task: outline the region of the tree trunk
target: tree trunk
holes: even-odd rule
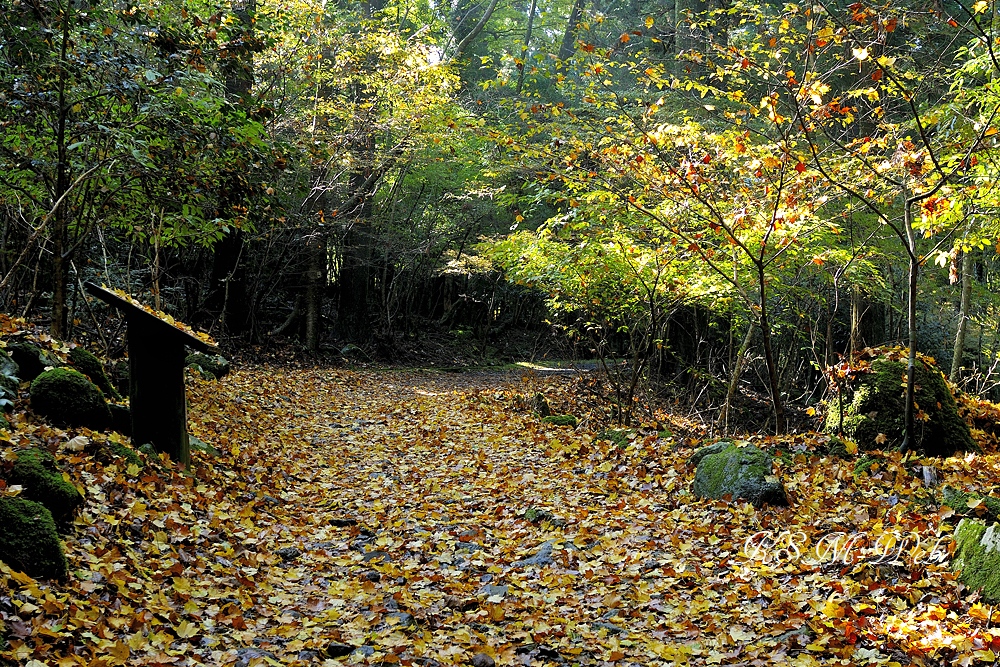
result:
[[[967,329],[971,296],[972,278],[972,254],[968,251],[962,252],[961,277],[961,297],[959,318],[954,346],[952,363],[949,378],[952,382],[956,382],[960,379]]]
[[[786,428],[786,422],[783,402],[781,396],[777,365],[773,352],[772,340],[766,299],[764,265],[758,263],[759,298],[760,312],[759,319],[767,369],[775,423],[775,435],[784,435]]]
[[[65,68],[70,41],[70,22],[67,14],[63,13],[60,20],[62,28],[58,82],[57,101],[58,106],[55,133],[55,137],[57,158],[55,188],[52,194],[56,209],[53,215],[53,245],[52,290],[50,332],[55,339],[62,339],[67,331],[68,272],[67,268],[70,258],[70,251],[68,203],[64,196],[70,186],[70,175],[67,160],[67,148],[66,137],[69,107],[66,97],[67,80]]]
[[[728,432],[728,414],[731,409],[732,403],[736,395],[740,378],[745,369],[749,354],[749,350],[753,335],[756,328],[756,323],[751,320],[749,324],[743,341],[738,351],[734,366],[728,387],[725,401],[718,420],[724,434]]]
[[[314,351],[318,351],[321,335],[322,310],[325,281],[326,237],[322,230],[318,229],[306,239],[307,262],[306,285],[306,304],[305,341],[307,349]]]
[[[205,303],[205,308],[218,317],[223,330],[231,334],[239,335],[247,332],[251,320],[245,264],[242,260],[245,249],[245,238],[243,232],[237,229],[226,235],[214,248],[210,292]],[[231,11],[241,25],[243,37],[223,65],[227,94],[234,103],[246,105],[253,84],[253,57],[249,42],[253,35],[253,15],[256,9],[256,0],[231,0]],[[229,194],[219,203],[220,215],[226,214],[242,195]],[[235,184],[225,189],[231,193],[240,193],[242,189]]]
[[[916,246],[916,237],[912,223],[911,203],[907,197],[904,201],[904,227],[907,241],[909,257],[907,302],[908,347],[907,368],[907,376],[905,398],[905,429],[903,441],[899,448],[899,452],[905,452],[910,449],[915,449],[917,445],[914,440],[915,426],[914,401],[915,393],[915,373],[917,342],[917,319],[916,308],[919,271],[919,259]]]
[[[565,60],[571,57],[576,49],[576,36],[585,6],[586,0],[574,0],[558,55],[560,60]]]
[[[531,0],[522,55],[522,62],[518,78],[516,92],[519,96],[522,91],[525,74],[528,67],[528,62],[530,42],[532,37],[533,23],[537,5],[537,0]]]

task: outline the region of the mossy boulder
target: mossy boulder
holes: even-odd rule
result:
[[[958,525],[954,533],[955,549],[952,565],[952,569],[959,572],[958,579],[968,587],[980,591],[984,600],[992,604],[1000,602],[1000,524],[995,523],[989,526],[980,520],[965,518]]]
[[[24,488],[20,497],[40,503],[48,509],[57,522],[64,523],[70,520],[74,512],[83,502],[83,498],[74,485],[65,480],[52,454],[45,450],[37,448],[18,451],[16,460],[7,477],[8,485],[20,485]]]
[[[121,396],[111,383],[100,360],[96,356],[86,349],[78,346],[72,349],[68,355],[69,362],[74,368],[85,375],[106,395],[116,400],[120,400]]]
[[[60,361],[34,344],[26,341],[20,341],[7,346],[7,351],[18,368],[17,376],[21,381],[30,382],[36,378],[49,366],[55,367],[61,365]]]
[[[201,353],[194,353],[186,357],[185,364],[188,367],[197,367],[203,372],[217,379],[221,379],[230,372],[231,368],[230,362],[220,355],[209,355]]]
[[[551,410],[547,399],[543,393],[538,392],[532,397],[531,402],[532,408],[541,418],[549,417],[551,414]]]
[[[991,496],[962,491],[951,487],[945,486],[942,490],[942,503],[953,509],[957,517],[979,518],[990,524],[1000,521],[1000,499]]]
[[[0,497],[0,537],[0,558],[9,566],[33,577],[48,578],[65,578],[68,569],[63,547],[58,535],[52,515],[44,505],[19,497]]]
[[[773,456],[754,446],[738,447],[731,443],[725,443],[729,446],[717,448],[715,451],[702,456],[698,462],[692,492],[699,498],[721,499],[729,495],[732,500],[746,500],[757,506],[766,504],[775,505],[787,505],[788,501],[782,484],[772,473]]]
[[[64,426],[80,426],[98,430],[105,428],[111,423],[111,416],[106,399],[100,389],[79,371],[67,368],[55,368],[44,372],[33,381],[30,387],[31,407],[38,414]]]
[[[843,408],[843,433],[865,451],[898,447],[902,440],[905,428],[905,402],[906,360],[883,356],[872,359],[868,372],[860,374],[852,389],[850,400],[845,396]],[[978,450],[968,426],[958,413],[954,397],[942,373],[927,360],[918,358],[915,368],[915,390],[916,412],[915,430],[916,448],[929,456],[951,456],[957,452]],[[840,401],[835,399],[830,404],[825,427],[827,433],[837,433],[841,421]]]

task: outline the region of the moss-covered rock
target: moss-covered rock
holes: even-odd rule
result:
[[[230,372],[231,368],[230,362],[220,355],[208,355],[201,353],[194,353],[186,357],[185,361],[185,365],[189,367],[197,366],[202,371],[212,376],[217,379],[221,379]]]
[[[719,453],[729,448],[734,446],[734,442],[723,440],[700,448],[693,453],[689,460],[689,463],[696,466],[707,456]]]
[[[965,518],[960,522],[955,531],[954,536],[956,547],[952,563],[952,569],[959,572],[958,578],[967,586],[981,592],[984,600],[992,604],[1000,602],[1000,524],[994,524],[988,527],[980,520]]]
[[[570,426],[575,428],[577,426],[578,422],[577,418],[572,415],[550,415],[542,418],[542,422],[560,426]]]
[[[121,396],[111,383],[100,360],[93,354],[86,349],[78,346],[72,349],[68,355],[69,362],[74,368],[88,377],[105,395],[120,401]]]
[[[788,501],[782,484],[772,473],[773,456],[755,446],[739,447],[727,442],[727,447],[704,456],[699,461],[693,485],[693,492],[697,497],[719,499],[729,496],[734,500],[741,499],[749,501],[757,506],[765,504],[778,505],[787,505]]]
[[[19,485],[23,486],[22,497],[42,504],[49,510],[55,520],[62,523],[68,521],[76,510],[83,502],[83,498],[75,486],[65,480],[52,454],[45,450],[37,448],[18,451],[16,460],[7,477],[8,485]]]
[[[17,376],[21,381],[30,382],[40,375],[47,366],[55,367],[61,365],[60,361],[34,344],[26,341],[21,341],[7,345],[7,350],[13,361],[17,364],[18,370]]]
[[[884,355],[871,360],[869,372],[860,374],[849,401],[845,399],[843,408],[843,433],[863,450],[873,450],[896,447],[902,442],[905,426],[905,397],[906,360]],[[977,447],[971,436],[968,426],[958,413],[954,397],[942,373],[926,360],[918,358],[915,370],[915,396],[917,416],[915,437],[918,449],[930,456],[949,456],[961,451],[975,451]],[[840,401],[834,399],[829,407],[825,429],[828,433],[837,433],[840,422]]]
[[[67,561],[51,513],[42,504],[18,497],[0,497],[0,526],[4,526],[0,533],[0,558],[11,567],[34,577],[49,578],[64,578],[67,573]]]
[[[115,458],[123,459],[128,464],[133,464],[140,468],[144,467],[145,463],[141,456],[137,452],[121,442],[108,442],[107,448]]]
[[[17,365],[6,351],[0,347],[0,405],[5,409],[11,407],[18,396],[19,392],[19,369]]]
[[[88,427],[95,430],[103,429],[111,423],[111,416],[106,399],[98,387],[79,371],[66,368],[54,368],[39,375],[30,385],[31,407],[36,413],[51,420],[59,425]]]
[[[962,491],[945,485],[942,490],[942,503],[953,509],[956,516],[982,519],[988,524],[1000,521],[1000,500],[991,496]]]

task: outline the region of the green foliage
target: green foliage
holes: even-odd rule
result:
[[[49,418],[59,425],[84,426],[97,430],[104,428],[110,424],[111,418],[106,399],[98,387],[79,371],[65,368],[56,368],[44,372],[31,383],[30,392],[32,409],[39,415]]]
[[[18,451],[15,463],[6,478],[8,485],[19,485],[23,486],[22,497],[40,503],[50,511],[54,520],[60,523],[65,523],[70,520],[74,512],[83,502],[83,498],[74,485],[64,479],[52,454],[46,450],[36,448]]]
[[[67,572],[67,563],[62,545],[57,532],[53,518],[48,509],[39,503],[16,497],[0,497],[0,525],[4,525],[4,530],[0,532],[0,559],[13,568],[22,571],[32,577],[65,579]]]

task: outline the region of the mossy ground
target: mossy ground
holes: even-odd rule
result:
[[[882,356],[872,360],[869,373],[862,374],[849,401],[845,400],[843,407],[843,433],[863,450],[877,450],[897,447],[902,441],[905,427],[905,391],[906,361]],[[973,451],[977,449],[968,426],[958,413],[954,397],[941,372],[926,360],[918,359],[915,369],[915,397],[917,413],[916,430],[917,447],[929,456],[950,456],[960,451]],[[825,429],[827,433],[837,433],[841,424],[840,400],[834,399],[830,404]]]
[[[11,567],[19,570],[33,577],[56,578],[64,578],[67,573],[67,561],[51,513],[40,503],[17,497],[0,497],[0,524],[4,529],[0,531],[0,558]]]
[[[577,427],[578,421],[576,417],[572,415],[550,415],[542,419],[543,422],[559,426],[566,426]]]
[[[55,520],[61,523],[69,520],[75,511],[83,502],[82,496],[75,487],[64,479],[52,454],[45,450],[35,448],[18,451],[17,458],[7,478],[8,484],[24,486],[22,497],[42,504],[50,511]]]
[[[31,384],[30,391],[32,408],[37,414],[50,419],[58,425],[83,426],[98,430],[105,428],[111,423],[111,416],[105,397],[98,387],[79,371],[66,368],[54,368],[39,375]]]

